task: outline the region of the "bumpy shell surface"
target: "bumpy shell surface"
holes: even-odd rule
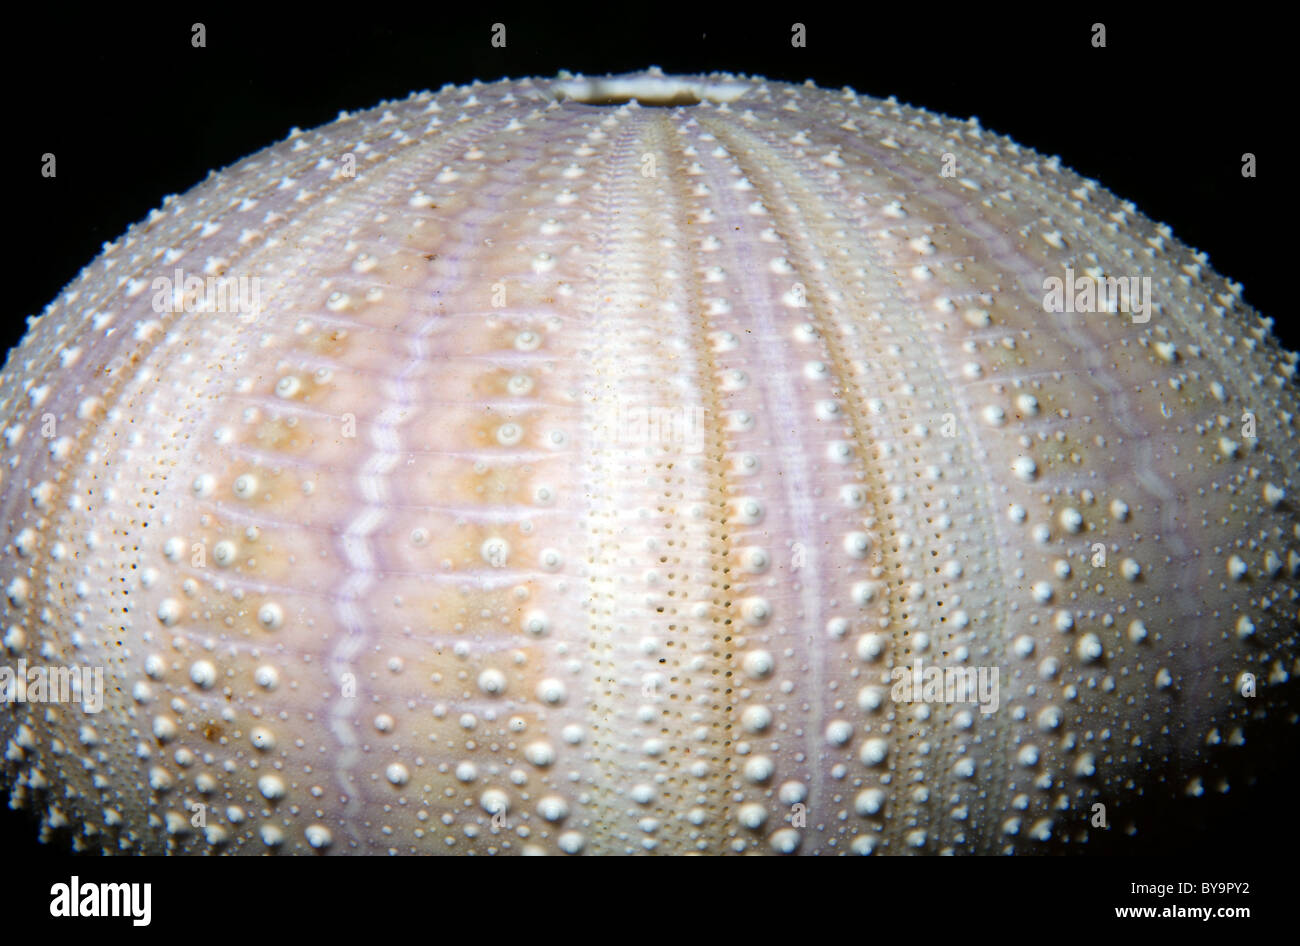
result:
[[[653,72],[604,83],[569,77],[443,88],[299,132],[171,199],[98,257],[31,326],[0,378],[3,638],[7,663],[104,668],[104,708],[16,702],[0,710],[5,776],[13,796],[83,848],[180,852],[1042,852],[1087,839],[1098,802],[1120,811],[1137,796],[1195,794],[1254,717],[1292,713],[1278,695],[1294,664],[1298,553],[1295,359],[1203,257],[1093,182],[978,126],[855,94],[730,76],[673,79]],[[1151,311],[1047,312],[1044,281],[1069,267],[1080,277],[1149,277]],[[892,668],[997,670],[996,702],[901,699]],[[258,308],[210,305],[156,288],[180,272],[207,280],[257,280]]]

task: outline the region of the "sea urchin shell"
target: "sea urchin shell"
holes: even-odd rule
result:
[[[81,272],[10,354],[0,384],[3,641],[9,666],[99,668],[103,709],[19,697],[14,673],[0,728],[10,793],[84,849],[191,852],[1034,852],[1081,840],[1141,792],[1193,792],[1254,718],[1289,709],[1280,686],[1293,668],[1300,529],[1294,510],[1296,360],[1207,261],[1093,182],[978,126],[860,95],[731,76],[672,78],[653,71],[623,78],[506,81],[420,94],[288,138],[167,201]]]

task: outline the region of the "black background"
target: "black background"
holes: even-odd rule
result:
[[[870,3],[859,11],[773,6],[765,13],[720,12],[678,4],[624,3],[584,8],[577,4],[477,5],[466,14],[438,5],[397,12],[354,5],[290,16],[179,4],[165,13],[69,12],[52,5],[11,20],[5,71],[7,143],[2,156],[9,193],[5,299],[0,322],[5,347],[21,337],[26,315],[38,313],[100,250],[172,193],[184,192],[214,170],[285,137],[291,127],[311,128],[349,112],[445,84],[571,71],[598,74],[660,65],[666,72],[734,71],[885,96],[955,117],[978,116],[983,126],[1046,154],[1119,194],[1191,246],[1208,252],[1212,267],[1243,284],[1246,301],[1277,320],[1275,331],[1288,347],[1297,347],[1300,333],[1284,290],[1295,250],[1274,219],[1292,217],[1280,129],[1293,121],[1291,31],[1239,4],[1208,17],[1097,6],[1006,12],[904,4],[889,13]],[[1291,793],[1295,772],[1294,739],[1264,785],[1194,817],[1151,826],[1146,851],[1196,854],[1253,852],[1297,840]],[[0,841],[9,855],[50,856],[24,815],[0,810]],[[508,46],[495,50],[488,40],[493,22],[506,23]],[[790,47],[791,23],[807,25],[808,48]],[[1258,178],[1240,176],[1243,151],[1258,156]],[[191,48],[190,25],[207,25],[207,49]],[[1108,48],[1090,46],[1090,25],[1106,24]],[[57,155],[58,177],[40,177],[41,155]]]

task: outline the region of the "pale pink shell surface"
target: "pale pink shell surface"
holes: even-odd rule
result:
[[[1206,790],[1219,753],[1241,752],[1249,717],[1294,713],[1279,690],[1296,666],[1296,358],[1202,257],[1097,184],[978,126],[855,94],[726,75],[676,79],[651,72],[609,86],[566,77],[444,87],[292,135],[167,201],[86,267],[10,354],[0,381],[0,573],[5,662],[103,667],[104,709],[31,702],[0,706],[4,783],[79,848],[197,853],[1046,852],[1086,839],[1096,805]],[[1043,281],[1069,268],[1082,276],[1150,277],[1150,314],[1046,311]],[[898,699],[893,670],[912,666],[998,670],[996,701]],[[154,279],[257,279],[257,311],[172,311]],[[637,94],[700,102],[674,108],[586,103]]]

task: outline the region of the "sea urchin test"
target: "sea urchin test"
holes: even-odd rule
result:
[[[1032,853],[1074,848],[1100,832],[1140,831],[1129,801],[1206,792],[1220,759],[1260,750],[1244,738],[1256,719],[1290,717],[1300,537],[1295,511],[1296,359],[1203,256],[1091,181],[978,126],[856,94],[735,76],[669,77],[654,70],[626,77],[504,81],[423,93],[290,136],[165,202],[82,271],[9,354],[0,385],[3,658],[7,667],[103,671],[102,709],[88,712],[75,685],[20,695],[12,678],[0,716],[4,779],[14,803],[38,812],[46,838],[106,852],[345,853]]]

